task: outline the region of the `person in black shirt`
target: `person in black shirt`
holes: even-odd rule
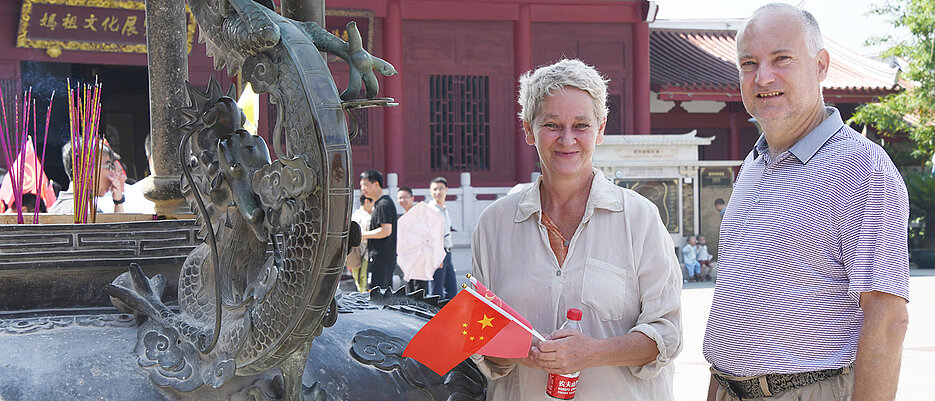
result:
[[[367,197],[375,200],[370,227],[362,232],[362,239],[368,240],[367,245],[369,256],[368,270],[371,274],[370,288],[378,287],[391,288],[393,272],[396,265],[396,233],[397,213],[394,203],[389,196],[383,194],[383,175],[377,170],[367,170],[361,174],[360,183],[361,192]]]

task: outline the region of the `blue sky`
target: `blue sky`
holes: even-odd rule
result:
[[[656,0],[659,7],[658,19],[689,19],[744,18],[761,5],[773,2],[781,2],[796,5],[804,3],[804,8],[815,15],[824,35],[861,54],[869,55],[877,53],[883,49],[878,46],[874,48],[865,47],[863,43],[870,35],[885,33],[892,29],[885,17],[876,15],[868,16],[864,14],[875,4],[882,4],[884,0],[735,0]]]

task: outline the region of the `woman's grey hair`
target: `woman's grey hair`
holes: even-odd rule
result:
[[[806,35],[806,44],[809,55],[813,57],[824,47],[823,36],[821,32],[817,21],[813,14],[803,9],[784,3],[770,3],[762,6],[753,12],[749,18],[745,20],[742,26],[738,29],[736,41],[739,43],[743,32],[746,27],[755,16],[761,12],[769,10],[780,10],[789,12],[796,16],[800,19]]]
[[[567,86],[573,87],[588,92],[592,98],[595,116],[602,122],[606,119],[608,112],[606,105],[608,79],[603,76],[593,67],[588,65],[577,59],[564,59],[551,65],[541,67],[533,71],[529,71],[522,75],[519,80],[520,85],[518,98],[518,102],[522,109],[518,116],[521,120],[532,123],[539,113],[544,99],[555,91],[560,90]]]

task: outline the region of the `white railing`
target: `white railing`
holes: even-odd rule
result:
[[[446,205],[450,215],[453,229],[452,236],[453,243],[455,247],[469,246],[472,234],[479,216],[484,209],[496,200],[504,196],[510,191],[512,187],[471,187],[471,173],[460,173],[461,187],[449,187]],[[395,201],[398,190],[398,175],[390,172],[386,177],[386,193],[394,200],[398,213],[403,213],[402,209]],[[413,188],[415,198],[432,199],[428,188]],[[355,189],[354,206],[355,210],[359,205],[360,191]]]

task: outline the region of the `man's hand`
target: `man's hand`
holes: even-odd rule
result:
[[[707,395],[707,401],[716,401],[717,392],[719,388],[719,384],[712,374],[711,376]]]
[[[121,201],[118,205],[117,201],[126,200],[124,192],[126,177],[125,173],[122,169],[119,171],[110,171],[110,177],[111,184],[109,188],[112,195],[112,199],[114,200],[114,213],[124,213],[125,211],[124,205]]]
[[[127,178],[125,174],[121,172],[116,172],[111,180],[111,185],[109,189],[111,191],[113,200],[117,200],[124,199],[124,195],[125,183]]]
[[[381,226],[375,229],[362,232],[361,237],[363,240],[376,239],[382,239],[387,237],[392,234],[392,224],[388,223],[382,223]]]

